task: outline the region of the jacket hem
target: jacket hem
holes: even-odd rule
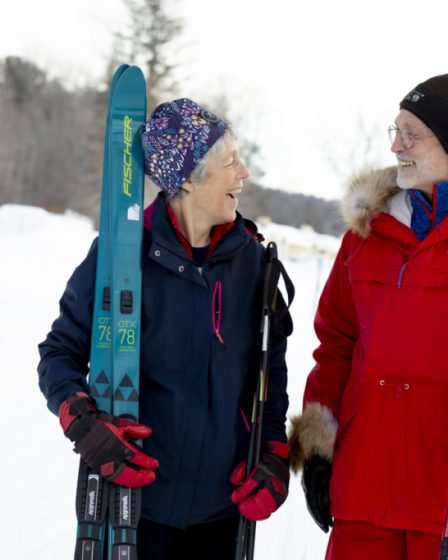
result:
[[[388,515],[379,515],[377,516],[360,512],[346,512],[343,510],[339,510],[333,507],[332,510],[332,516],[336,519],[340,519],[346,521],[360,521],[387,528],[412,531],[418,531],[442,535],[443,523],[432,520],[417,520],[408,516]]]

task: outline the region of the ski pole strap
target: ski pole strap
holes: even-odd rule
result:
[[[294,299],[295,293],[295,288],[282,263],[278,258],[277,246],[274,242],[270,242],[267,246],[265,255],[266,259],[266,267],[263,298],[263,315],[267,313],[273,316],[273,330],[275,335],[287,337],[292,333],[293,327],[292,320],[289,313],[289,309]],[[285,286],[289,303],[285,303],[281,294],[278,290],[278,283],[282,276]],[[280,302],[278,306],[277,297],[278,293]],[[261,329],[263,332],[263,317],[262,319]]]

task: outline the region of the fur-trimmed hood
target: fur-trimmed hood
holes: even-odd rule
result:
[[[379,213],[387,210],[387,202],[394,196],[402,191],[396,184],[397,171],[397,167],[395,166],[379,170],[367,171],[360,174],[353,178],[348,187],[348,191],[341,202],[341,213],[347,227],[363,238],[367,237],[370,231],[370,224],[373,218]]]

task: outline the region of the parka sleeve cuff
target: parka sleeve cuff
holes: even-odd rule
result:
[[[338,427],[338,423],[330,409],[323,405],[317,402],[313,402],[306,405],[302,415],[292,417],[288,438],[292,470],[296,473],[302,468],[304,462],[312,456],[317,455],[332,461],[335,440]]]

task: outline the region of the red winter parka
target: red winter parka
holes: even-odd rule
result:
[[[334,460],[330,492],[333,516],[344,520],[361,520],[388,527],[441,533],[446,504],[448,483],[448,219],[446,219],[421,242],[409,227],[411,209],[405,193],[395,186],[396,170],[390,169],[365,176],[352,185],[344,206],[350,229],[346,234],[319,303],[314,325],[321,344],[314,353],[316,365],[309,376],[304,397],[304,411],[297,430],[291,436],[298,438],[304,458],[318,452]]]

